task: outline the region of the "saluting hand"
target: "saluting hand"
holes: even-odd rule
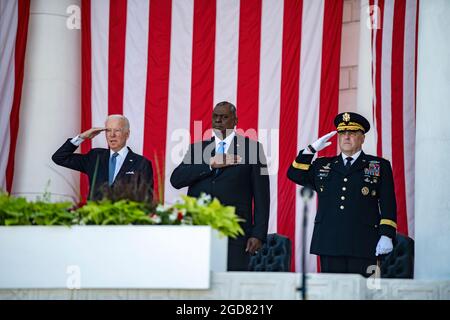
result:
[[[317,152],[318,152],[323,149],[332,144],[330,143],[332,142],[328,142],[329,139],[334,136],[337,132],[338,131],[333,131],[321,137],[313,143],[311,145],[316,151]]]
[[[92,128],[80,134],[80,138],[85,139],[91,139],[95,137],[96,136],[101,133],[101,132],[106,130],[106,128],[94,127],[96,128]]]
[[[211,168],[215,169],[222,168],[229,166],[234,165],[241,163],[242,159],[239,155],[229,154],[216,154],[215,156],[210,159],[210,164]]]

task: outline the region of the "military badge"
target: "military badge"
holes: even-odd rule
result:
[[[376,196],[376,191],[374,190],[372,190],[371,194],[372,196]]]
[[[364,168],[364,174],[367,176],[379,177],[380,175],[380,165],[378,161],[371,161],[368,166],[369,167]]]
[[[318,174],[317,177],[321,178],[319,179],[327,178],[329,174],[328,172],[322,172]]]
[[[346,111],[346,113],[344,113],[342,118],[344,122],[349,122],[350,120],[350,113],[349,115]]]
[[[317,172],[317,177],[321,178],[320,179],[328,177],[328,176],[330,172],[330,170],[320,169],[319,170],[318,174]]]
[[[365,196],[367,196],[369,193],[369,188],[367,187],[363,187],[361,190],[362,194]]]
[[[330,164],[329,162],[326,166],[321,166],[323,167],[318,170],[319,171],[317,175],[317,176],[321,178],[320,179],[328,177],[329,174],[331,169]]]
[[[380,176],[380,166],[379,162],[378,164],[372,163],[374,164],[369,164],[369,172],[371,172],[371,176],[372,175],[377,177]]]

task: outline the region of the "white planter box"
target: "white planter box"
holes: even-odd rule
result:
[[[207,289],[210,285],[210,271],[225,272],[227,265],[227,237],[219,237],[218,232],[207,226],[75,226],[71,227],[55,226],[12,226],[10,227],[0,227],[0,288],[141,288],[164,289]]]

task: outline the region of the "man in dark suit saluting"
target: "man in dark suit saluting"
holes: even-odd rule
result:
[[[148,159],[133,152],[126,144],[130,134],[130,127],[128,119],[122,115],[111,115],[106,119],[104,128],[92,128],[65,142],[52,156],[52,160],[58,165],[85,173],[89,178],[90,189],[89,196],[90,200],[100,200],[105,196],[113,196],[117,194],[130,200],[152,202],[153,182],[153,175],[152,164]],[[80,144],[86,139],[92,139],[103,131],[105,131],[106,138],[109,149],[99,148],[95,148],[91,150],[86,154],[78,154],[74,153]],[[118,186],[127,190],[121,190],[115,194],[114,187],[118,188]]]
[[[246,221],[242,225],[245,235],[236,239],[229,239],[228,246],[228,271],[248,271],[249,256],[259,250],[266,238],[268,225],[270,202],[269,180],[264,152],[261,144],[235,133],[234,128],[237,123],[236,109],[234,105],[228,102],[221,102],[216,105],[213,111],[212,122],[215,136],[211,139],[192,144],[184,158],[183,162],[173,171],[170,181],[173,186],[178,189],[188,186],[188,195],[197,197],[203,192],[219,199],[223,204],[236,207],[236,213]]]

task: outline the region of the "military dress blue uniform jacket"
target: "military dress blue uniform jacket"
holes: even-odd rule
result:
[[[382,158],[369,155],[362,152],[348,171],[344,166],[343,160],[341,155],[333,157],[319,157],[312,163],[314,154],[303,154],[303,149],[288,170],[288,178],[298,184],[309,187],[317,192],[318,200],[318,207],[314,222],[314,228],[310,252],[317,255],[343,256],[375,259],[376,245],[381,235],[385,235],[393,239],[396,233],[396,205],[393,176],[390,162]]]

